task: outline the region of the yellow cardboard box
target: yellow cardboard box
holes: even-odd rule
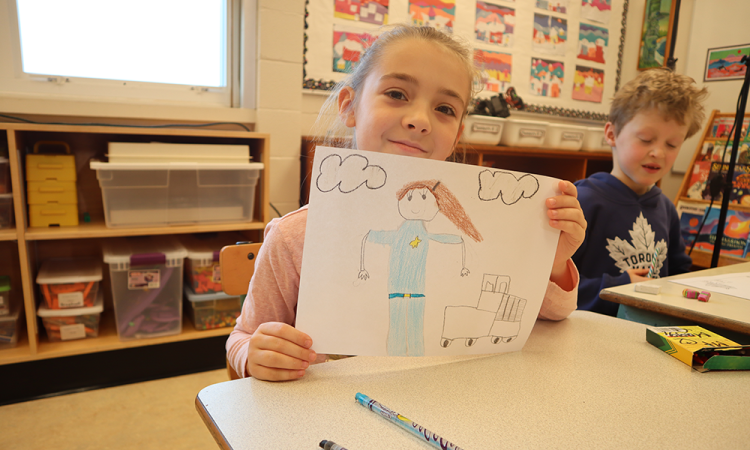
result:
[[[681,327],[647,327],[646,339],[650,343],[666,353],[671,355],[700,372],[705,372],[711,370],[750,370],[750,346],[744,346],[699,326],[683,326]]]

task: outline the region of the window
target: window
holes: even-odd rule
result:
[[[19,92],[90,98],[112,98],[138,100],[156,100],[231,106],[233,69],[238,66],[232,57],[232,22],[228,6],[231,0],[130,0],[123,2],[92,0],[11,0],[11,10],[7,19],[11,30],[10,58],[4,60],[15,62],[0,70],[0,91]]]

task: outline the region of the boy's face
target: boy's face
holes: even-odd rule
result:
[[[462,118],[468,103],[468,90],[471,80],[467,70],[452,56],[435,43],[409,39],[390,45],[365,80],[359,92],[355,93],[351,88],[343,88],[339,96],[339,113],[346,126],[355,128],[357,147],[362,150],[439,160],[444,160],[450,156],[463,129]]]
[[[616,136],[614,126],[608,122],[605,127],[605,139],[613,148],[613,168],[611,174],[628,186],[638,195],[643,195],[670,170],[686,137],[688,129],[688,125],[681,125],[673,120],[667,120],[654,108],[637,113]]]

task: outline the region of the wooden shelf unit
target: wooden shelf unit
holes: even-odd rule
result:
[[[101,317],[98,337],[64,342],[50,342],[36,314],[40,298],[35,279],[41,263],[47,258],[89,256],[101,258],[102,243],[111,238],[125,236],[174,235],[197,233],[239,231],[252,241],[262,241],[262,232],[270,218],[269,187],[269,135],[254,132],[172,128],[156,128],[0,123],[0,141],[7,141],[9,157],[16,228],[0,230],[0,274],[11,275],[11,301],[22,306],[23,319],[19,318],[21,333],[16,347],[0,349],[0,365],[123,349],[228,335],[232,329],[196,330],[184,312],[182,332],[178,335],[157,338],[120,341],[115,326],[108,267],[103,265],[103,279],[100,287],[104,292],[105,310]],[[151,142],[249,145],[252,161],[262,162],[264,166],[255,189],[254,215],[251,221],[234,223],[207,223],[179,226],[125,228],[108,228],[105,223],[101,190],[94,170],[89,169],[89,159],[106,160],[107,142]],[[35,143],[42,140],[67,142],[76,157],[76,165],[79,214],[88,213],[92,221],[71,227],[32,228],[28,226],[28,211],[26,203],[25,155],[32,150]]]
[[[700,141],[695,151],[682,182],[674,203],[676,207],[681,202],[688,204],[703,205],[707,207],[710,203],[710,200],[697,199],[688,197],[688,192],[691,187],[690,182],[692,177],[695,164],[702,156],[702,150],[705,143],[712,143],[715,145],[723,145],[726,141],[728,137],[713,137],[712,134],[713,125],[717,119],[735,119],[735,113],[722,113],[717,110],[713,110],[708,120]],[[693,266],[701,268],[707,268],[711,266],[712,253],[704,250],[694,249],[691,254],[693,261]],[[731,255],[720,254],[718,264],[720,266],[742,263],[750,261],[750,257],[745,259]],[[730,204],[728,209],[739,211],[750,212],[750,206],[746,206],[737,204]],[[721,208],[721,200],[717,199],[712,207],[717,208]],[[734,137],[734,133],[732,133],[727,151],[731,152],[731,147]],[[690,251],[691,242],[686,242],[687,247],[686,252]],[[745,121],[750,117],[750,112],[744,115]]]
[[[466,163],[508,170],[538,174],[563,179],[573,182],[587,177],[596,172],[610,172],[612,168],[612,152],[594,152],[561,150],[541,148],[494,146],[473,144],[461,144],[465,146]],[[303,136],[301,150],[302,165],[301,199],[305,204],[308,199],[315,145],[313,137]]]

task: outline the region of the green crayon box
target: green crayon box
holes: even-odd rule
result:
[[[750,370],[750,345],[741,345],[715,333],[698,326],[691,326],[673,327],[647,327],[646,338],[648,342],[666,353],[671,355],[699,372],[705,372],[713,370]]]

